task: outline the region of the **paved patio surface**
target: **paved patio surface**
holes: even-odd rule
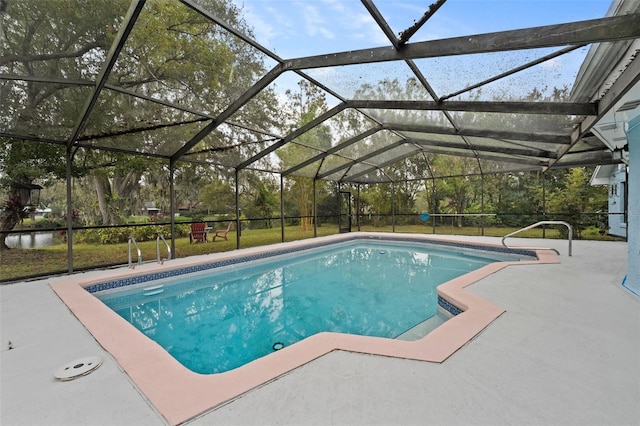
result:
[[[333,424],[469,424],[640,425],[640,298],[619,285],[626,273],[626,243],[574,241],[572,258],[567,256],[567,241],[508,239],[509,244],[558,248],[562,264],[508,267],[466,289],[502,307],[507,311],[471,342],[441,364],[414,361],[335,351],[190,422],[194,425]],[[51,279],[0,286],[0,425],[161,425],[165,422],[108,354],[102,349],[47,285],[63,276]],[[101,356],[104,364],[90,375],[62,383],[53,378],[54,371],[72,360],[93,355]],[[497,238],[435,236],[444,239],[468,240],[500,244]]]

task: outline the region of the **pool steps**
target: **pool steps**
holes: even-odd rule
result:
[[[157,285],[143,288],[143,295],[146,296],[151,296],[163,293],[164,291],[164,284],[159,284],[161,285]]]
[[[408,330],[395,338],[399,340],[414,341],[422,338],[445,322],[448,318],[442,314],[439,313],[429,318],[413,327]]]

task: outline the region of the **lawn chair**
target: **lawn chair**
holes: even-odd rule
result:
[[[216,230],[214,232],[213,241],[215,242],[217,237],[223,238],[226,241],[228,241],[228,236],[226,235],[230,232],[233,222],[229,222],[227,227],[226,229],[222,229]]]
[[[195,223],[191,225],[191,230],[189,234],[190,239],[190,243],[199,242],[197,241],[203,242],[207,242],[207,238],[206,225],[205,223]]]

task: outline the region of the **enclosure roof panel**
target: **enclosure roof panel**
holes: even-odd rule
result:
[[[286,175],[354,182],[391,182],[402,178],[394,169],[428,170],[422,178],[457,173],[440,163],[463,161],[469,174],[615,163],[610,148],[591,133],[597,123],[640,80],[640,3],[634,0],[552,1],[523,0],[516,2],[465,2],[438,0],[433,3],[335,0],[323,2],[240,0],[191,0],[90,2],[82,7],[61,8],[31,0],[8,3],[3,16],[3,38],[0,59],[0,140],[7,145],[22,140],[157,157],[173,162],[185,161],[236,170],[255,169]]]

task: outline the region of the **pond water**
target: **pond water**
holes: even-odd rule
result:
[[[10,234],[5,240],[7,245],[11,248],[21,248],[23,249],[44,247],[53,245],[57,243],[54,237],[54,232],[32,232],[34,233]]]

